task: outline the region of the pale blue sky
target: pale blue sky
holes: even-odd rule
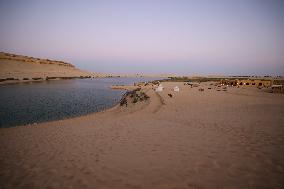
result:
[[[24,0],[0,0],[0,51],[39,57],[58,59],[70,62],[82,69],[100,72],[125,73],[165,73],[188,74],[269,74],[284,75],[284,1],[270,0],[207,0],[185,1],[174,0],[170,1],[164,0],[133,0],[125,1],[115,0],[111,1],[105,0],[99,1],[75,0]]]

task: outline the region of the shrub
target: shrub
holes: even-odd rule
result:
[[[43,78],[37,77],[35,78],[31,78],[34,80],[41,80]]]
[[[127,101],[126,97],[123,97],[120,101],[120,106],[126,105],[127,107]]]
[[[133,103],[137,103],[138,101],[138,97],[136,95],[133,100]]]

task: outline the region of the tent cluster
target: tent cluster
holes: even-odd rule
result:
[[[159,84],[157,88],[154,90],[157,92],[162,92],[163,91],[163,87],[162,84]]]
[[[162,85],[163,84],[159,84],[157,88],[154,90],[157,92],[162,92],[164,88]],[[180,91],[179,87],[177,86],[176,85],[173,89],[173,91],[178,92]]]

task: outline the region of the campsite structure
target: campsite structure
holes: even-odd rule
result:
[[[180,92],[178,91],[180,90],[178,86],[175,86],[173,90],[176,92]]]
[[[162,92],[163,91],[163,87],[162,84],[159,84],[157,88],[154,90],[157,92]]]

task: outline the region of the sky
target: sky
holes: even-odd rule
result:
[[[37,57],[61,60],[71,63],[81,69],[98,72],[117,73],[133,73],[156,74],[165,73],[187,75],[284,75],[284,0],[278,0],[131,0],[24,0],[0,0],[0,51]]]

